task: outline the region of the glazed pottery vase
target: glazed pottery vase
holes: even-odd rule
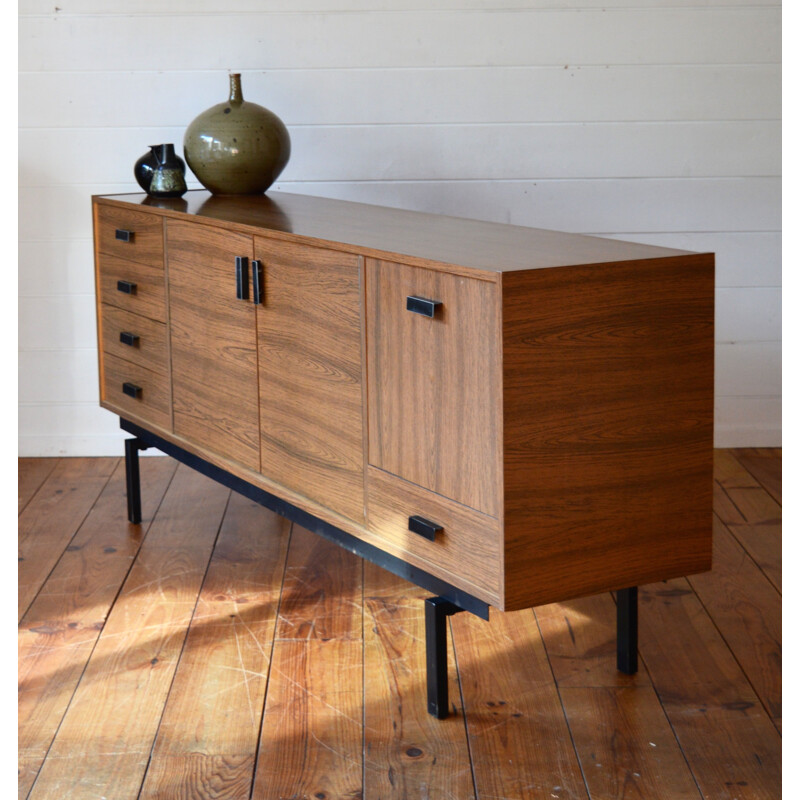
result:
[[[185,167],[184,162],[174,153],[174,144],[163,144],[153,148],[156,162],[148,192],[151,196],[169,198],[181,196],[188,190],[184,179]]]
[[[180,166],[182,176],[185,175],[185,164],[182,158],[174,153],[174,144],[162,145],[150,145],[150,150],[138,159],[134,166],[134,175],[138,183],[144,191],[149,193],[153,177],[153,174],[158,164],[157,152],[160,152],[162,148],[169,147],[170,159],[175,158]]]
[[[243,100],[240,74],[230,74],[230,99],[208,109],[192,121],[184,135],[184,154],[187,163],[202,185],[213,194],[246,195],[261,195],[273,184],[288,162],[291,150],[289,134],[284,124],[274,113],[259,105]]]

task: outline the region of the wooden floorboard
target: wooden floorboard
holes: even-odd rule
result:
[[[233,495],[204,581],[162,718],[141,796],[170,798],[215,796],[232,797],[248,796],[252,780],[265,691],[291,524],[241,495]]]
[[[18,513],[22,512],[25,507],[54,469],[58,462],[58,458],[20,458],[18,468]]]
[[[20,515],[18,529],[18,620],[22,618],[52,569],[89,513],[117,464],[119,459],[63,459],[53,470]]]
[[[179,467],[157,516],[113,607],[31,791],[30,798],[96,798],[102,795],[119,800],[138,796],[164,706],[230,492],[184,466]]]
[[[34,781],[111,609],[177,466],[171,459],[157,459],[143,474],[143,525],[129,525],[126,520],[124,465],[120,464],[70,544],[66,549],[20,624],[18,640],[19,678],[19,743],[20,757],[19,794],[24,797]]]
[[[640,588],[640,671],[633,677],[616,672],[615,597],[609,593],[507,614],[493,611],[489,623],[462,612],[449,619],[450,718],[438,722],[426,712],[423,603],[426,593],[165,458],[141,458],[144,522],[136,527],[126,521],[124,466],[120,459],[20,459],[19,797],[202,800],[438,798],[489,800],[612,800],[774,800],[781,796],[780,578],[781,574],[781,450],[740,449],[715,451],[715,542],[713,571]]]

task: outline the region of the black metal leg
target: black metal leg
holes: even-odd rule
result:
[[[447,718],[449,712],[447,652],[447,617],[462,610],[456,605],[442,597],[434,597],[425,599],[425,617],[428,709],[429,713],[439,719]]]
[[[638,586],[617,591],[617,669],[625,674],[634,675],[638,669]]]
[[[139,464],[138,454],[139,450],[147,449],[147,445],[137,438],[125,439],[126,486],[127,494],[127,509],[129,522],[136,524],[141,523],[141,494]]]

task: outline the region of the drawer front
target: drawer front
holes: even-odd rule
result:
[[[395,263],[367,260],[367,326],[369,434],[369,464],[491,516],[499,515],[499,388],[501,384],[498,304],[499,298],[496,283]]]
[[[100,205],[97,209],[97,229],[98,248],[100,253],[115,256],[162,269],[164,248],[163,233],[163,221],[160,216],[134,209]]]
[[[99,293],[101,302],[162,322],[166,322],[165,282],[163,270],[110,256],[100,256],[99,265]]]
[[[166,328],[165,324],[103,303],[101,310],[102,347],[105,352],[162,374],[167,374],[167,361]]]
[[[474,593],[476,586],[488,600],[497,602],[500,597],[502,569],[502,550],[498,520],[454,502],[371,466],[368,470],[368,528],[372,533],[391,544],[390,551],[397,552],[412,563],[454,585]],[[409,529],[411,517],[418,518],[410,525],[424,532],[428,522],[439,528],[432,540]]]
[[[104,352],[102,359],[102,400],[123,416],[128,415],[168,430],[172,429],[171,420],[168,375],[154,371]]]

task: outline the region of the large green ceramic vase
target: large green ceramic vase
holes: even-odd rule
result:
[[[289,160],[291,148],[289,134],[284,124],[274,113],[259,105],[243,100],[240,74],[230,74],[230,96],[228,101],[211,107],[192,121],[184,135],[184,153],[187,164],[203,186],[214,195],[252,195],[263,194],[279,176]]]

